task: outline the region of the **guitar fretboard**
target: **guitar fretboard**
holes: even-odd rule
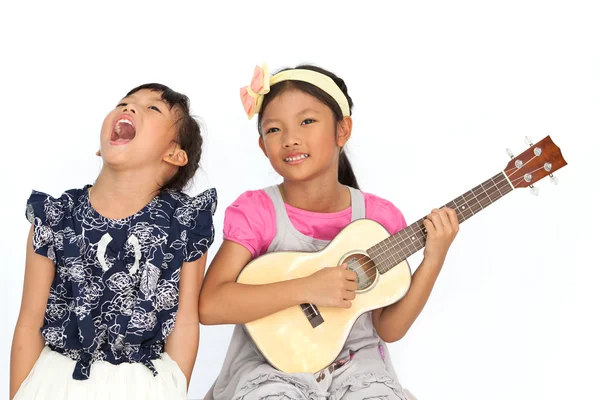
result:
[[[426,232],[423,222],[425,218],[421,218],[401,231],[389,237],[368,249],[367,253],[375,263],[379,272],[383,274],[402,262],[425,246]],[[444,206],[446,206],[456,211],[459,223],[461,223],[513,190],[512,186],[505,174],[502,172],[463,194]]]

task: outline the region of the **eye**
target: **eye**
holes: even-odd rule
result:
[[[315,120],[310,118],[306,118],[308,119],[303,120],[301,124],[302,125],[306,125],[311,124],[315,122]]]
[[[115,107],[122,107],[127,105],[127,103],[120,103]]]
[[[149,106],[149,108],[156,111],[160,113],[161,112],[159,108],[155,106]]]
[[[277,132],[279,131],[279,128],[274,127],[269,129],[264,133],[267,134]]]

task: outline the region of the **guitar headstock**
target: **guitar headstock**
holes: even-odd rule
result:
[[[554,183],[557,183],[557,179],[552,174],[567,164],[562,155],[560,150],[548,135],[545,138],[534,144],[527,138],[526,140],[531,147],[517,156],[513,156],[508,148],[507,151],[511,157],[511,161],[507,165],[504,171],[511,182],[514,188],[519,188],[530,187],[534,190],[534,194],[537,194],[537,190],[531,185],[549,175]]]

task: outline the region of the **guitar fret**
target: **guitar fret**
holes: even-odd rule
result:
[[[390,241],[386,243],[386,252],[387,266],[387,270],[391,269],[393,265],[393,261],[394,253],[395,255],[394,249],[397,245],[392,242],[395,242],[395,238],[393,236]]]
[[[384,272],[386,272],[387,271],[386,266],[387,257],[386,256],[386,247],[385,242],[380,242],[380,247],[381,247],[380,251],[381,257],[381,264],[383,269],[384,267]]]
[[[472,199],[473,194],[471,193],[473,192],[466,192],[462,197],[466,204],[470,213],[470,214],[467,218],[475,214],[472,207],[471,208],[470,199]]]
[[[456,211],[458,218],[459,223],[460,223],[465,220],[466,220],[465,213],[465,211],[464,211],[466,207],[464,205],[460,205],[455,201],[457,200],[454,200],[450,203],[452,203],[452,208]]]
[[[459,219],[459,223],[463,222],[466,218],[466,213],[468,212],[463,200],[462,202],[458,202],[455,200],[452,201],[454,207],[453,208],[457,211]]]
[[[483,185],[481,183],[480,187],[482,188],[483,192],[486,196],[489,201],[489,202],[486,206],[490,205],[493,202],[490,197],[489,194]]]
[[[420,248],[421,243],[419,237],[414,231],[414,227],[415,226],[411,225],[411,228],[408,233],[409,233],[409,239],[408,239],[414,250],[414,252],[418,251]],[[417,240],[419,245],[418,247],[417,245]]]
[[[405,259],[407,255],[407,250],[408,252],[419,251],[417,250],[417,246],[415,243],[414,235],[412,232],[411,226],[409,226],[401,232],[403,236],[402,240],[405,245],[405,248],[401,250],[402,255],[404,259]]]
[[[475,211],[477,212],[481,211],[483,208],[480,203],[474,191],[471,188],[470,192],[472,193],[475,200],[477,204],[473,204],[473,206],[478,205],[480,209]]]
[[[486,190],[487,194],[491,201],[492,202],[498,200],[501,196],[495,183],[493,179],[483,184],[485,190]]]

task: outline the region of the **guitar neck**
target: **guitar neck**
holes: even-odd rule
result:
[[[367,253],[375,263],[379,272],[383,274],[409,257],[425,246],[426,232],[423,222],[425,218],[421,218],[401,231],[389,237],[368,249]],[[463,222],[513,190],[513,186],[503,171],[444,205],[456,211],[459,223]]]

